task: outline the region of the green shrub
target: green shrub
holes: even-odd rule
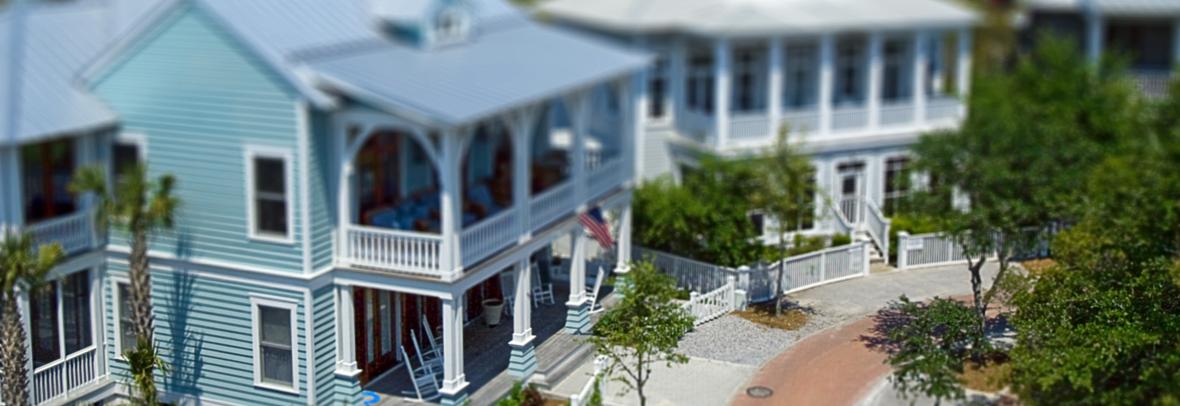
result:
[[[919,215],[903,214],[896,214],[891,218],[890,235],[890,250],[889,255],[892,261],[896,261],[897,249],[899,245],[897,236],[898,232],[903,231],[907,232],[912,235],[922,234],[936,232],[940,231],[935,223],[933,219]]]
[[[852,243],[851,236],[844,234],[839,234],[831,237],[830,247],[836,247],[848,245]]]
[[[496,406],[543,406],[545,401],[543,397],[537,389],[532,385],[525,386],[518,380],[514,385],[507,396],[496,403]]]

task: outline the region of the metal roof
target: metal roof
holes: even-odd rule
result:
[[[1026,0],[1025,4],[1031,8],[1044,10],[1067,11],[1082,11],[1092,7],[1097,11],[1105,14],[1135,16],[1152,16],[1169,15],[1173,16],[1180,15],[1180,0]]]
[[[962,26],[974,24],[978,18],[971,10],[947,0],[659,0],[553,0],[539,6],[540,13],[588,26],[624,32],[681,31],[712,35],[741,36],[831,32],[853,30],[929,27]]]

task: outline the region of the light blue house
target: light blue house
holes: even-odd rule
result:
[[[157,235],[150,246],[157,339],[171,370],[156,377],[167,400],[184,404],[358,404],[365,389],[389,401],[401,396],[481,404],[498,397],[518,378],[543,383],[560,378],[574,334],[586,332],[595,291],[587,283],[587,239],[578,214],[600,206],[615,225],[617,270],[629,256],[631,191],[636,165],[634,150],[646,56],[534,23],[501,0],[248,0],[125,1],[146,12],[128,27],[110,25],[111,38],[58,79],[102,115],[75,127],[93,130],[76,135],[91,153],[73,165],[142,159],[153,174],[175,174],[182,205],[175,230]],[[36,367],[48,387],[36,403],[60,403],[125,394],[128,368],[121,355],[129,334],[126,310],[127,243],[114,236],[104,247],[88,239],[87,275],[89,351],[77,356],[67,338],[55,365]],[[22,148],[46,137],[2,138],[4,169],[33,165]],[[19,227],[37,225],[6,200],[1,221]],[[30,189],[34,175],[4,177],[6,191]],[[555,267],[546,254],[559,242],[574,260]],[[489,329],[479,319],[501,315],[512,322]],[[39,337],[39,305],[33,304],[33,338]],[[44,115],[47,106],[14,102],[18,106]],[[95,236],[86,215],[77,221]],[[123,8],[102,16],[134,14]]]

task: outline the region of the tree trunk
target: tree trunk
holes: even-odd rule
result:
[[[143,364],[132,369],[131,373],[142,378],[137,380],[139,394],[145,404],[152,405],[157,404],[157,392],[154,379],[155,360],[159,358],[154,347],[153,330],[153,315],[151,301],[151,290],[152,286],[147,251],[148,247],[146,226],[140,224],[132,223],[133,239],[129,261],[130,275],[130,293],[132,298],[131,309],[134,327],[137,339],[136,351],[140,352],[141,357],[146,356],[145,351],[151,354],[151,360],[142,360]]]
[[[3,369],[3,377],[0,387],[0,393],[6,404],[17,405],[24,405],[29,404],[27,360],[26,345],[26,333],[20,315],[16,295],[13,291],[0,296],[0,352],[0,365]]]
[[[968,257],[969,269],[971,276],[971,281],[974,305],[978,320],[978,330],[973,345],[976,350],[980,349],[983,342],[986,336],[986,319],[987,304],[983,301],[982,286],[982,278],[981,274],[982,268],[986,261],[986,255],[981,254],[980,258],[978,262],[972,262]],[[973,352],[972,358],[976,358],[978,351]]]

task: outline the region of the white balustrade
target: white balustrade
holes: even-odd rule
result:
[[[905,269],[921,267],[945,265],[965,262],[966,258],[963,254],[962,245],[939,233],[932,233],[909,236],[905,233],[898,233],[898,269]]]
[[[783,120],[785,124],[789,129],[792,135],[813,133],[818,131],[820,123],[820,116],[818,110],[811,108],[812,109],[792,110],[788,110],[783,113]]]
[[[863,204],[862,211],[864,215],[863,222],[870,237],[885,256],[888,257],[890,240],[889,237],[891,221],[887,219],[874,202],[865,198]]]
[[[841,199],[839,203],[840,211],[840,215],[842,215],[844,220],[850,224],[857,224],[860,220],[860,213],[861,197],[846,197]]]
[[[461,236],[462,264],[466,267],[473,265],[483,259],[517,242],[521,234],[521,227],[517,210],[507,209],[481,221],[473,226],[463,230]]]
[[[1173,73],[1169,70],[1137,70],[1130,73],[1132,79],[1141,92],[1152,98],[1159,98],[1167,96],[1172,79]]]
[[[587,182],[588,182],[587,189],[590,197],[594,198],[618,186],[624,181],[623,160],[616,157],[605,161],[602,165],[589,172]]]
[[[773,140],[775,133],[769,131],[769,117],[764,113],[754,113],[752,114],[739,114],[735,115],[730,118],[730,132],[729,136],[731,140],[749,140],[762,138]]]
[[[703,294],[699,294],[695,291],[691,292],[689,301],[682,306],[694,317],[694,325],[698,326],[718,318],[736,309],[735,297],[736,289],[736,279],[732,276],[728,276],[726,284],[715,290]]]
[[[551,188],[533,197],[530,203],[530,229],[535,231],[549,224],[558,219],[564,214],[573,212],[576,207],[573,194],[573,183],[568,181]]]
[[[960,118],[960,115],[962,103],[957,98],[951,97],[939,97],[927,101],[926,113],[926,121],[936,121]]]
[[[841,107],[833,110],[831,121],[831,127],[833,132],[853,130],[867,127],[868,121],[868,109],[861,107]]]
[[[97,238],[94,232],[94,212],[90,210],[82,210],[69,215],[54,218],[32,224],[26,227],[26,231],[31,235],[37,245],[47,244],[55,242],[59,243],[66,255],[76,254],[94,247]]]
[[[911,124],[914,122],[914,105],[907,101],[896,103],[884,103],[880,109],[880,126],[893,126]]]
[[[96,347],[92,346],[68,356],[35,369],[31,384],[30,397],[33,404],[42,404],[66,396],[70,391],[95,381],[99,377],[96,353]]]
[[[436,275],[440,274],[440,258],[442,239],[441,235],[411,232],[356,225],[348,225],[345,230],[345,239],[343,260],[354,265],[365,266],[415,274]]]
[[[712,115],[694,111],[685,110],[683,114],[676,119],[682,134],[694,139],[699,142],[705,142],[708,137],[713,131],[712,124],[714,119]]]

